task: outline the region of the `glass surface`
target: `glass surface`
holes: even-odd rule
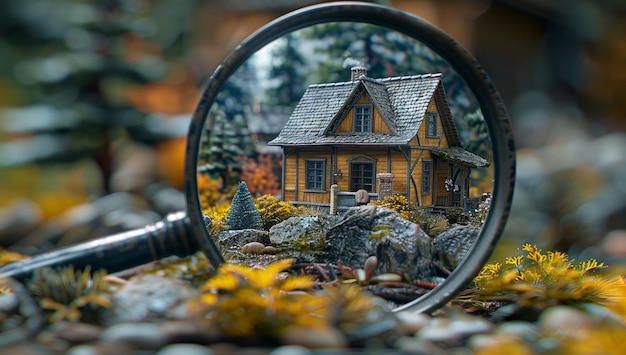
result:
[[[313,6],[287,15],[259,30],[230,54],[212,76],[192,121],[186,171],[197,175],[189,191],[198,191],[197,200],[190,199],[190,218],[193,222],[209,215],[213,223],[202,233],[217,244],[226,262],[262,266],[281,258],[296,258],[292,272],[310,274],[320,282],[354,282],[390,301],[397,311],[433,311],[459,292],[479,271],[499,237],[509,209],[514,175],[514,148],[509,122],[497,91],[476,61],[448,36],[417,17],[377,5],[344,3]]]

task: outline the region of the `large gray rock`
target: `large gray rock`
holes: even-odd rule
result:
[[[390,272],[417,278],[432,274],[431,266],[433,249],[430,237],[417,225],[404,219],[395,211],[379,206],[368,205],[349,209],[344,214],[341,221],[333,226],[327,234],[327,240],[328,262],[335,262],[339,259],[348,266],[362,268],[367,258],[372,255],[377,255],[379,262],[377,272],[383,273]]]
[[[310,216],[294,217],[290,218],[270,228],[269,234],[269,238],[271,242],[280,252],[282,257],[292,257],[310,262],[320,262],[326,250],[326,234],[339,219],[337,216],[323,215],[308,215]]]
[[[433,240],[433,244],[437,254],[437,259],[446,267],[450,270],[452,270],[457,267],[460,262],[465,258],[479,236],[480,230],[479,228],[471,226],[457,226],[449,229],[436,236]]]
[[[338,260],[348,266],[362,269],[367,258],[373,255],[377,256],[379,261],[377,272],[383,273],[390,272],[406,275],[416,278],[432,275],[431,263],[434,252],[430,237],[421,230],[419,226],[404,219],[395,211],[377,206],[368,205],[350,208],[340,216],[316,216],[294,217],[274,226],[270,230],[270,240],[278,249],[281,257],[294,257],[303,261],[335,264]]]

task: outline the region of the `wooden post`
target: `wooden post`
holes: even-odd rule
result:
[[[330,188],[330,209],[329,214],[333,215],[337,214],[338,200],[338,194],[340,191],[340,186],[336,184],[332,184]]]
[[[377,173],[378,185],[378,196],[379,200],[381,200],[388,196],[392,196],[392,186],[394,177],[394,173]]]

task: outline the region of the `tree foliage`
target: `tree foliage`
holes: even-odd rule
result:
[[[112,145],[117,141],[129,139],[148,144],[172,137],[172,130],[160,131],[151,125],[148,115],[134,108],[126,94],[128,90],[162,79],[168,72],[171,62],[165,58],[173,51],[180,55],[179,42],[188,29],[177,21],[171,21],[172,16],[184,17],[190,14],[192,2],[187,1],[174,3],[170,1],[152,2],[59,0],[55,1],[26,0],[0,2],[0,47],[4,53],[0,67],[1,83],[10,85],[13,99],[8,104],[15,107],[0,111],[0,136],[18,137],[0,145],[0,166],[13,166],[35,162],[74,161],[78,158],[89,157],[98,164],[106,193],[111,173]]]
[[[254,229],[263,230],[263,221],[244,180],[239,183],[239,184],[224,224],[224,229],[229,230]]]

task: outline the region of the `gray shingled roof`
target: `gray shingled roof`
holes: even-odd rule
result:
[[[364,77],[354,81],[326,84],[317,84],[309,86],[285,126],[276,139],[272,140],[269,144],[282,146],[299,145],[362,144],[385,145],[407,144],[417,134],[430,101],[441,81],[441,73],[375,79]],[[342,119],[341,114],[345,105],[358,90],[361,85],[365,88],[373,103],[389,126],[391,133],[332,134],[330,127],[334,127],[333,121]],[[456,142],[459,137],[452,137],[449,141]]]
[[[451,147],[449,148],[441,148],[433,149],[432,153],[442,158],[452,162],[457,163],[475,168],[482,167],[488,167],[490,164],[483,158],[477,155],[465,150],[460,147]]]

